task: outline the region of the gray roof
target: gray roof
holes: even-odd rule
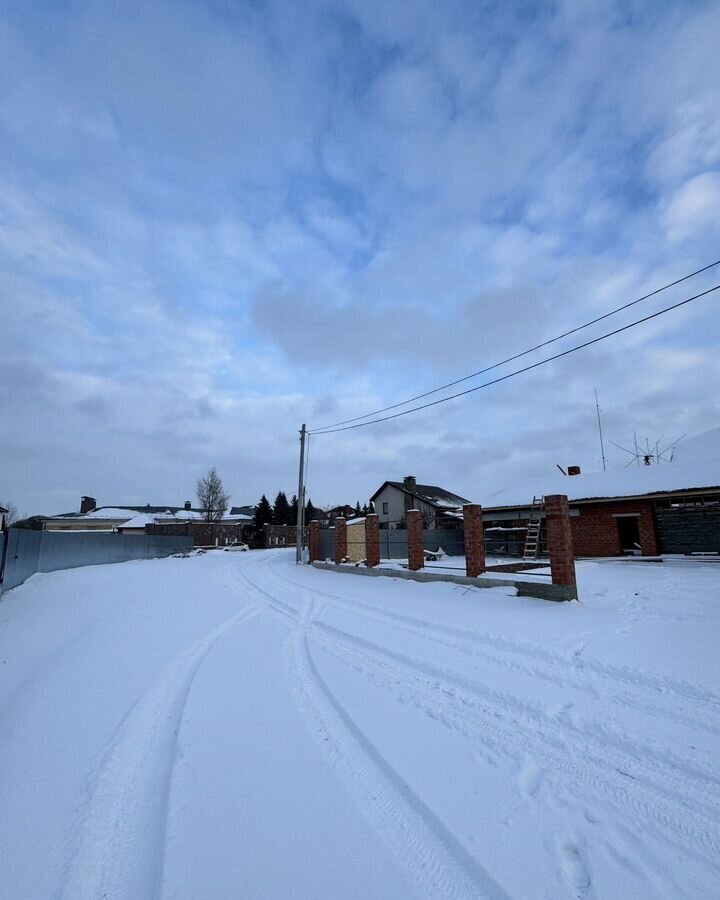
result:
[[[372,501],[383,489],[387,484],[413,496],[428,504],[440,508],[444,508],[455,509],[471,501],[438,486],[431,485],[417,484],[414,491],[408,491],[403,482],[391,481],[386,481],[370,498]]]

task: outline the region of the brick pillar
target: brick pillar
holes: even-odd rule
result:
[[[469,577],[476,577],[485,571],[485,549],[482,516],[482,507],[478,504],[468,504],[463,506],[464,533],[465,545],[466,572]]]
[[[320,559],[320,522],[317,520],[311,520],[309,527],[309,561],[312,562]]]
[[[335,561],[338,565],[347,555],[347,526],[345,517],[339,517],[334,520],[335,530]]]
[[[367,567],[373,567],[379,565],[380,559],[379,516],[376,514],[368,514],[365,519],[366,564]]]
[[[416,571],[424,567],[425,562],[424,557],[423,527],[422,514],[420,510],[408,510],[406,514],[408,546],[408,552],[409,570]]]
[[[567,495],[551,495],[544,498],[546,517],[547,539],[551,567],[552,583],[572,588],[577,597],[575,565],[572,534]]]

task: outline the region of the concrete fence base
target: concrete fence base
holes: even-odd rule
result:
[[[577,590],[575,585],[565,585],[538,583],[512,579],[491,578],[484,575],[472,577],[449,574],[384,568],[380,566],[371,568],[348,565],[340,565],[316,561],[312,563],[315,568],[343,574],[353,574],[373,577],[383,576],[426,583],[433,582],[449,582],[478,588],[507,587],[515,587],[519,595],[554,601],[567,601],[577,599]]]

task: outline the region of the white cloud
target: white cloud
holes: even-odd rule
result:
[[[720,234],[720,172],[708,172],[695,176],[684,183],[670,198],[663,212],[663,221],[669,237],[671,241],[682,241],[701,235],[707,237]]]

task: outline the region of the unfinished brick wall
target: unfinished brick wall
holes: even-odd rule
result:
[[[465,544],[466,574],[470,577],[476,577],[485,571],[486,562],[485,557],[485,548],[482,517],[482,507],[478,504],[468,504],[463,506],[463,513]]]
[[[335,520],[335,561],[338,564],[347,557],[348,552],[347,543],[347,520],[343,517],[337,517]]]
[[[652,502],[645,500],[592,504],[579,506],[579,515],[571,517],[571,523],[576,556],[616,556],[622,554],[616,515],[632,513],[637,513],[639,529],[641,551],[644,556],[658,555],[659,547]]]
[[[379,565],[380,559],[379,515],[375,514],[368,514],[365,519],[366,566],[372,567]]]
[[[552,583],[566,586],[576,591],[576,580],[574,551],[567,496],[563,495],[552,495],[544,497],[546,516],[547,536],[548,548],[551,566]]]
[[[408,510],[406,514],[408,546],[408,554],[409,570],[416,571],[422,569],[424,565],[423,519],[421,510]]]

